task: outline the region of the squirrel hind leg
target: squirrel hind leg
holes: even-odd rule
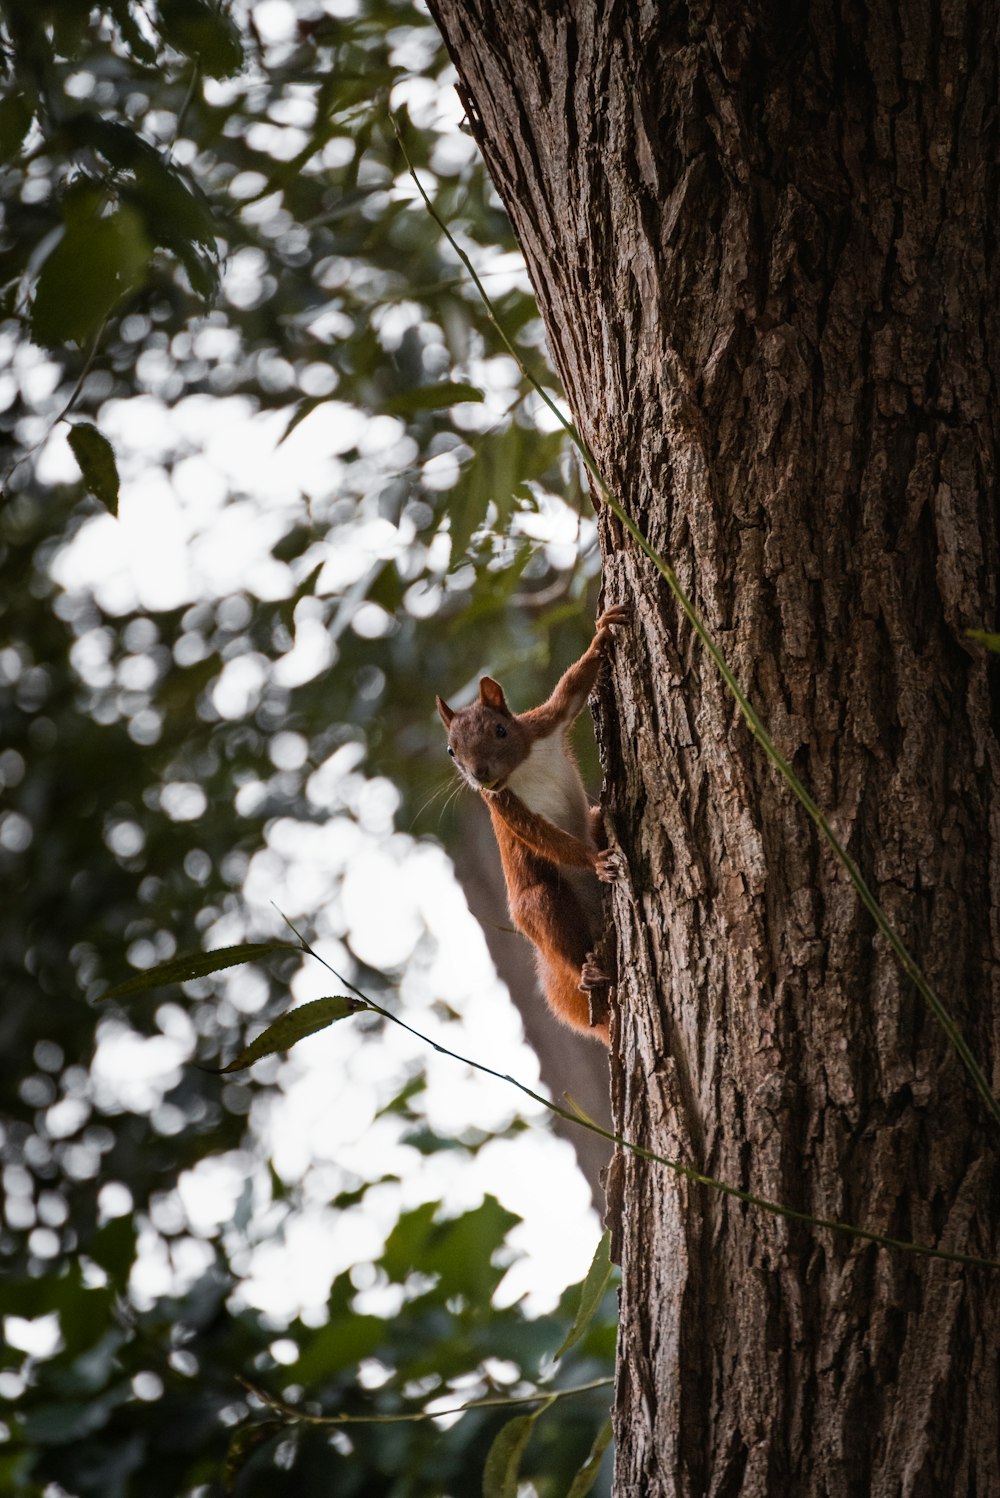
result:
[[[610,1044],[607,1020],[591,1024],[591,1001],[588,993],[581,989],[581,970],[563,961],[551,961],[538,953],[539,977],[550,1008],[560,1020],[571,1028],[602,1042],[607,1048]]]
[[[584,967],[590,957],[593,944],[586,913],[569,884],[540,880],[521,892],[511,904],[511,914],[515,924],[534,944],[540,980],[550,1008],[567,1025],[609,1044],[608,1028],[603,1015],[596,1016],[602,1022],[591,1025],[591,1001],[580,986]]]

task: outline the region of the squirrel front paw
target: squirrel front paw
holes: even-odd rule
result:
[[[618,849],[608,848],[597,853],[594,870],[599,880],[606,883],[613,883],[621,881],[627,877],[628,871],[624,857]]]
[[[616,626],[624,626],[630,624],[632,620],[632,609],[626,605],[616,605],[604,611],[598,619],[596,625],[596,634],[603,639],[611,638],[611,629]]]

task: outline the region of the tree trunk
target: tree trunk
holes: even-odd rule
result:
[[[996,6],[899,0],[621,5],[431,0],[457,69],[470,123],[519,236],[574,415],[613,489],[679,574],[787,757],[805,779],[994,1081],[1000,1017],[998,683],[968,628],[996,628],[998,47]],[[616,1124],[629,1138],[789,1206],[928,1244],[993,1256],[1000,1252],[997,1129],[932,1017],[791,794],[765,759],[662,581],[608,514],[602,520],[607,601],[632,601],[636,627],[619,645],[601,717],[610,811],[632,875],[615,899],[621,981],[613,1074]],[[622,1310],[616,1414],[618,1495],[998,1495],[1000,1274],[904,1255],[765,1215],[633,1158],[622,1170]]]

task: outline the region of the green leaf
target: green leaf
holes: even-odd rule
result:
[[[611,1277],[613,1268],[610,1258],[610,1231],[605,1231],[598,1244],[592,1262],[582,1285],[580,1303],[571,1328],[555,1356],[559,1359],[580,1339],[595,1315]]]
[[[387,401],[382,408],[387,414],[406,415],[421,411],[444,409],[466,401],[480,403],[485,399],[483,390],[467,383],[447,381],[431,385],[421,386],[399,393]]]
[[[611,1442],[613,1434],[612,1421],[609,1417],[596,1436],[585,1465],[577,1472],[565,1498],[585,1498],[591,1491],[598,1474],[604,1454]]]
[[[414,1269],[421,1267],[428,1240],[432,1231],[434,1215],[440,1206],[439,1202],[429,1201],[401,1213],[389,1234],[379,1263],[393,1282],[402,1283]]]
[[[89,16],[86,0],[61,0],[60,4],[45,7],[52,25],[52,48],[54,56],[77,57],[84,47]],[[2,8],[8,11],[15,8],[8,4]]]
[[[992,633],[981,630],[966,630],[966,636],[980,643],[987,649],[993,652],[1000,653],[1000,633]]]
[[[483,1473],[483,1498],[517,1498],[518,1478],[522,1458],[537,1419],[554,1401],[548,1398],[537,1410],[530,1414],[515,1417],[500,1429],[490,1448]]]
[[[426,1092],[427,1076],[421,1072],[409,1078],[397,1095],[378,1110],[374,1116],[375,1121],[390,1115],[399,1115],[409,1119],[416,1116],[409,1106],[412,1100]]]
[[[245,1069],[258,1060],[269,1055],[290,1050],[299,1040],[326,1028],[335,1022],[367,1007],[363,1002],[349,996],[330,996],[306,1003],[282,1016],[268,1027],[230,1063],[221,1069],[220,1075]]]
[[[277,1419],[266,1419],[238,1427],[231,1436],[222,1475],[223,1491],[226,1495],[234,1494],[241,1469],[253,1452],[289,1428],[287,1422]]]
[[[469,1151],[469,1147],[462,1139],[451,1136],[442,1137],[424,1124],[408,1131],[400,1137],[400,1143],[415,1149],[420,1153],[426,1156],[447,1151]]]
[[[320,406],[336,399],[335,393],[321,396],[307,396],[300,399],[296,404],[283,433],[276,445],[281,446],[302,421]]]
[[[381,1264],[391,1280],[401,1284],[413,1270],[438,1276],[448,1296],[462,1295],[469,1304],[479,1305],[488,1303],[505,1270],[494,1265],[492,1260],[519,1219],[503,1207],[494,1196],[487,1193],[479,1207],[439,1222],[433,1220],[440,1204],[436,1202],[425,1203],[401,1215],[387,1239]]]
[[[109,213],[102,212],[105,194],[90,185],[71,194],[65,205],[65,227],[62,237],[41,266],[31,313],[32,334],[39,343],[54,348],[69,342],[83,346],[99,329],[114,307],[143,280],[152,249],[140,213],[124,204]]]
[[[294,626],[294,615],[297,605],[303,598],[313,596],[316,584],[326,564],[324,560],[317,564],[297,586],[289,598],[281,602],[278,609],[279,617],[287,629],[292,633]]]
[[[113,1285],[124,1290],[136,1255],[137,1232],[135,1220],[130,1212],[107,1222],[85,1245],[84,1253],[107,1273]]]
[[[448,512],[450,519],[449,532],[451,540],[451,550],[450,565],[452,569],[459,567],[465,559],[472,536],[485,520],[490,497],[486,485],[479,476],[474,476],[457,487],[449,501]]]
[[[398,66],[372,66],[371,54],[354,52],[360,66],[354,70],[342,65],[324,79],[317,100],[317,119],[328,121],[359,104],[367,104],[371,110],[378,107],[379,92],[384,94],[402,71]]]
[[[502,530],[516,505],[526,503],[523,497],[527,484],[543,482],[557,467],[564,440],[561,433],[541,434],[511,420],[505,428],[488,432],[469,444],[475,448],[474,457],[463,464],[459,481],[449,495],[447,502],[452,546],[450,564],[453,570],[463,562],[472,536],[484,522],[490,505],[495,507],[498,525]]]
[[[65,1445],[79,1441],[106,1425],[117,1408],[132,1397],[131,1384],[126,1380],[97,1399],[50,1402],[36,1406],[23,1417],[22,1433],[26,1442],[42,1445]]]
[[[0,1491],[12,1493],[30,1493],[30,1473],[37,1460],[37,1453],[22,1448],[0,1456]]]
[[[311,1389],[372,1355],[389,1341],[389,1330],[383,1318],[348,1310],[330,1321],[311,1336],[296,1361],[282,1371],[283,1378]]]
[[[190,981],[230,967],[256,961],[277,951],[303,951],[298,945],[280,941],[271,941],[262,943],[248,943],[209,951],[184,954],[149,969],[117,985],[101,996],[101,1001],[123,998],[173,983]]]
[[[90,1289],[84,1288],[78,1269],[69,1279],[67,1288],[74,1292],[66,1295],[60,1308],[60,1323],[64,1344],[64,1352],[73,1358],[93,1347],[110,1334],[116,1333],[114,1307],[117,1293],[110,1286]]]
[[[316,584],[326,564],[324,560],[319,562],[297,586],[292,596],[293,604],[296,604],[304,598],[313,596]]]
[[[151,243],[167,248],[182,262],[195,291],[202,297],[211,297],[218,288],[218,263],[215,222],[210,204],[196,183],[186,179],[178,167],[134,130],[118,122],[87,113],[74,116],[67,123],[64,131],[75,151],[86,146],[98,152],[116,171],[121,201],[138,213]]]
[[[92,423],[80,422],[71,427],[68,437],[69,445],[78,464],[87,487],[92,495],[105,505],[112,515],[118,516],[119,480],[114,450],[111,444]]]
[[[16,155],[32,121],[32,111],[25,98],[20,94],[12,92],[0,100],[0,160],[9,161]]]
[[[202,72],[213,78],[225,78],[237,74],[244,65],[243,46],[239,30],[234,23],[219,7],[204,0],[160,0],[159,28],[163,38],[168,44],[196,61]]]
[[[130,0],[110,0],[110,10],[130,50],[138,60],[149,65],[156,64],[156,51],[146,40],[132,15],[130,8]]]
[[[388,560],[373,577],[367,589],[366,598],[377,603],[391,615],[395,614],[401,603],[406,586],[395,563]]]

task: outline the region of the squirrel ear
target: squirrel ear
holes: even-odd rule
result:
[[[498,682],[488,677],[483,677],[480,682],[480,700],[482,704],[501,712],[509,714],[509,709],[506,702],[502,688]]]
[[[450,727],[450,725],[455,715],[455,711],[439,696],[436,696],[436,703],[438,711],[446,728]]]

